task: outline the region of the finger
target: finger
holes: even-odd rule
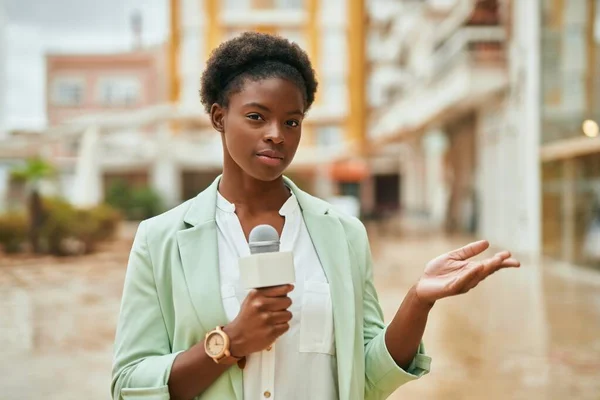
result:
[[[493,269],[488,275],[488,276],[500,270],[500,269],[509,268],[519,268],[521,263],[517,260],[513,258],[509,258],[509,259],[504,260],[501,264],[493,268]]]
[[[464,294],[468,292],[476,286],[477,286],[480,281],[483,280],[479,277],[481,273],[475,275],[460,288],[459,294]]]
[[[269,316],[269,322],[276,325],[278,324],[287,323],[291,320],[293,316],[291,312],[286,310],[282,311],[271,312]]]
[[[291,306],[292,302],[291,298],[285,296],[283,297],[261,297],[256,299],[253,303],[254,307],[259,311],[280,311],[285,310]]]
[[[451,295],[463,293],[467,290],[468,285],[474,280],[478,282],[481,278],[480,277],[484,268],[482,263],[478,263],[468,269],[458,278],[450,285],[449,290]]]
[[[521,266],[521,263],[517,260],[513,258],[508,258],[503,261],[501,267],[503,268],[507,267],[508,268],[517,268]]]
[[[278,297],[285,296],[294,289],[294,286],[290,284],[291,285],[282,285],[256,289],[257,293],[262,295],[266,297]]]
[[[271,327],[271,335],[274,339],[282,335],[289,330],[289,323],[282,323],[280,324],[276,324]]]
[[[498,257],[504,260],[507,259],[511,257],[511,253],[508,251],[502,251],[495,254],[495,257]]]
[[[485,240],[475,242],[471,243],[463,247],[450,252],[450,256],[462,260],[466,260],[475,256],[481,253],[486,250],[489,246],[489,242]]]
[[[271,311],[279,311],[286,310],[292,305],[292,301],[290,297],[284,296],[286,297],[270,298],[265,298],[265,309]]]
[[[485,276],[486,276],[496,271],[496,269],[500,267],[503,263],[504,259],[500,253],[498,253],[493,257],[480,261],[483,266],[485,272]]]

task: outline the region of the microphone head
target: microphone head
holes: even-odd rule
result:
[[[249,246],[251,254],[267,253],[272,252],[279,252],[280,242],[278,233],[275,228],[269,225],[263,224],[264,225],[259,225],[253,228],[249,236]]]

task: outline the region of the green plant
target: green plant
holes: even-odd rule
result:
[[[22,166],[16,168],[11,171],[12,178],[17,181],[24,182],[29,188],[28,212],[29,214],[29,240],[35,253],[41,253],[40,242],[40,232],[43,221],[43,217],[42,202],[39,191],[39,186],[41,181],[54,175],[55,171],[54,167],[49,163],[39,157],[35,157],[30,159]]]
[[[23,245],[27,239],[27,235],[28,221],[26,215],[19,213],[9,213],[0,215],[0,244],[6,253],[17,253],[23,249]]]
[[[130,210],[132,219],[139,220],[146,219],[158,215],[163,209],[162,201],[157,192],[148,187],[143,188],[137,188],[132,191],[132,202],[133,204]]]
[[[63,245],[64,241],[71,237],[76,237],[78,232],[79,226],[82,222],[78,217],[74,208],[67,202],[61,199],[53,198],[44,199],[43,206],[45,216],[43,224],[41,228],[41,237],[45,250],[55,255],[65,255],[68,253]]]
[[[52,198],[44,200],[44,212],[45,216],[41,231],[43,240],[46,246],[47,251],[55,255],[63,255],[89,253],[94,251],[98,243],[113,238],[116,232],[121,218],[119,213],[107,205],[102,205],[89,209],[77,209],[63,199]]]
[[[137,188],[129,186],[125,181],[119,180],[110,185],[107,191],[106,199],[106,203],[121,211],[128,220],[140,220],[152,217],[163,211],[163,204],[162,200],[156,191],[148,187]]]
[[[98,222],[98,228],[95,234],[96,240],[101,241],[109,240],[115,237],[120,223],[122,219],[122,216],[120,212],[107,204],[102,204],[93,208],[88,211],[92,219]]]

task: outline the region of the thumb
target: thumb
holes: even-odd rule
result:
[[[449,254],[451,258],[462,260],[466,260],[475,256],[481,253],[490,247],[488,240],[481,240],[476,242],[473,242],[463,247],[450,252]]]

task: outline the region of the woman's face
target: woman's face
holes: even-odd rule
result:
[[[226,168],[239,168],[246,174],[260,181],[273,181],[281,176],[294,157],[301,138],[301,126],[304,114],[304,98],[300,89],[292,82],[279,78],[270,78],[257,81],[246,80],[241,91],[230,95],[228,108],[224,108],[214,104],[211,110],[212,125],[222,134]]]

